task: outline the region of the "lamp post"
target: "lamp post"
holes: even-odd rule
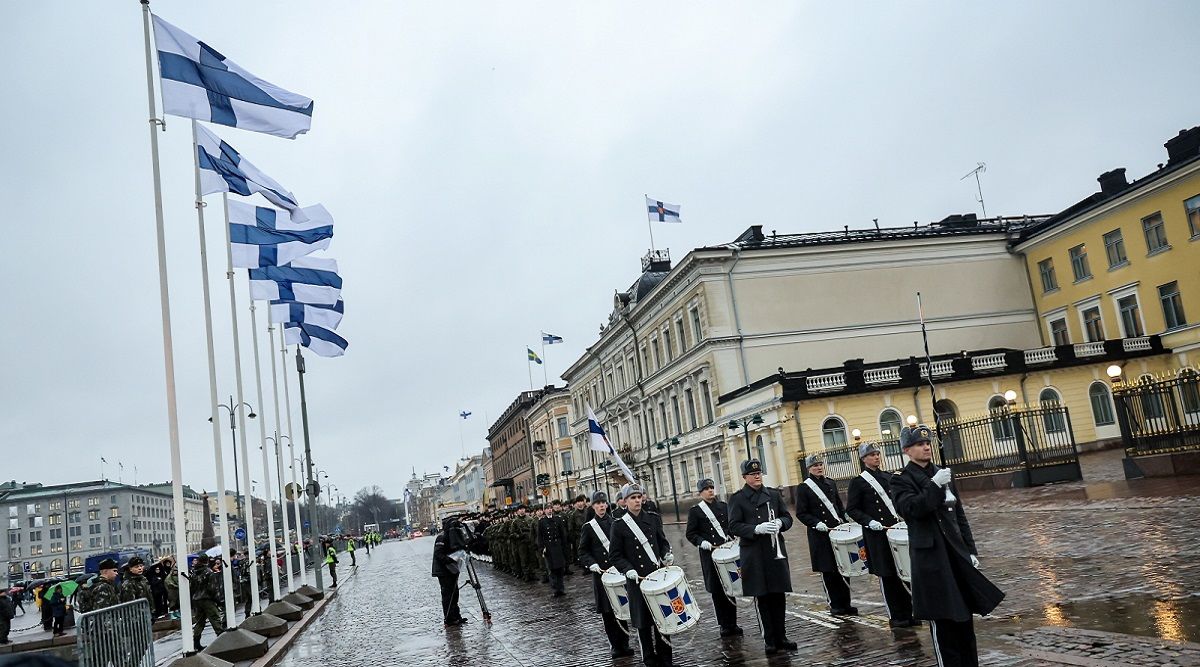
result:
[[[728,430],[735,431],[740,428],[742,429],[745,441],[746,455],[747,460],[753,458],[751,451],[749,437],[749,426],[752,424],[756,426],[763,424],[764,421],[761,415],[757,413],[741,420],[731,419],[727,426]]]
[[[224,409],[228,412],[230,420],[231,439],[233,447],[235,490],[236,495],[235,499],[236,507],[235,513],[239,516],[239,519],[244,523],[243,512],[240,489],[240,479],[238,475],[238,459],[236,437],[236,421],[234,418],[234,412],[239,408],[244,407],[249,409],[248,418],[253,419],[257,417],[252,406],[246,402],[235,404],[232,396],[229,396],[229,404],[218,404],[218,408]],[[224,488],[219,492],[224,493]],[[211,423],[212,419],[210,416],[209,420]]]
[[[676,483],[671,446],[680,444],[677,437],[672,437],[655,445],[656,449],[661,450],[666,449],[667,454],[675,516],[678,523],[681,520],[680,515]]]

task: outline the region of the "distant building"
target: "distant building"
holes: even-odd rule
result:
[[[460,460],[457,464],[455,471],[441,483],[438,502],[442,504],[461,503],[470,511],[478,511],[483,508],[484,496],[484,472],[482,455],[476,455],[466,460]]]

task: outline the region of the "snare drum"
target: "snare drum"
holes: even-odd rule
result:
[[[651,573],[641,581],[640,588],[648,610],[659,632],[666,636],[674,635],[695,625],[700,620],[701,612],[690,592],[684,571],[678,566],[667,566]]]
[[[627,579],[623,574],[611,571],[606,571],[601,576],[601,582],[611,607],[616,618],[628,622],[630,618],[629,598],[625,586]]]
[[[828,534],[832,545],[835,559],[839,572],[846,577],[854,577],[868,574],[867,561],[867,554],[862,534],[862,526],[856,523],[843,523],[831,529]]]
[[[886,531],[888,542],[895,564],[897,575],[905,582],[911,583],[912,566],[909,548],[909,536],[906,523],[901,521]]]
[[[743,596],[741,569],[740,546],[735,542],[731,542],[725,545],[712,549],[712,560],[715,573],[719,579],[722,588],[727,596],[735,598]]]

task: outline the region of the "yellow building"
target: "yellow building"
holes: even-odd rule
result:
[[[535,484],[539,475],[546,483],[537,485],[537,493],[547,502],[554,499],[567,500],[575,491],[573,483],[578,475],[572,452],[573,440],[570,431],[570,396],[565,387],[547,386],[530,408],[527,414],[528,426],[533,448]]]

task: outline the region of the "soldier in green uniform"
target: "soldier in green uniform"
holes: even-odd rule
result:
[[[126,573],[123,578],[120,590],[120,602],[127,602],[141,598],[147,601],[151,615],[155,615],[154,597],[148,578],[144,575],[145,563],[141,557],[136,556],[128,560]]]
[[[193,634],[196,650],[203,649],[200,640],[206,621],[210,624],[217,635],[225,632],[225,623],[217,602],[220,597],[219,582],[211,568],[211,558],[202,552],[196,559],[189,577],[193,618]]]
[[[579,564],[579,558],[578,547],[583,527],[587,519],[588,500],[586,496],[581,494],[576,497],[566,517],[568,536],[569,561],[566,574],[572,574],[571,564]],[[580,574],[588,574],[585,570]]]
[[[92,603],[89,611],[93,611],[116,605],[121,602],[120,595],[115,583],[118,572],[118,562],[109,558],[101,561],[98,567],[100,575],[93,581]]]

